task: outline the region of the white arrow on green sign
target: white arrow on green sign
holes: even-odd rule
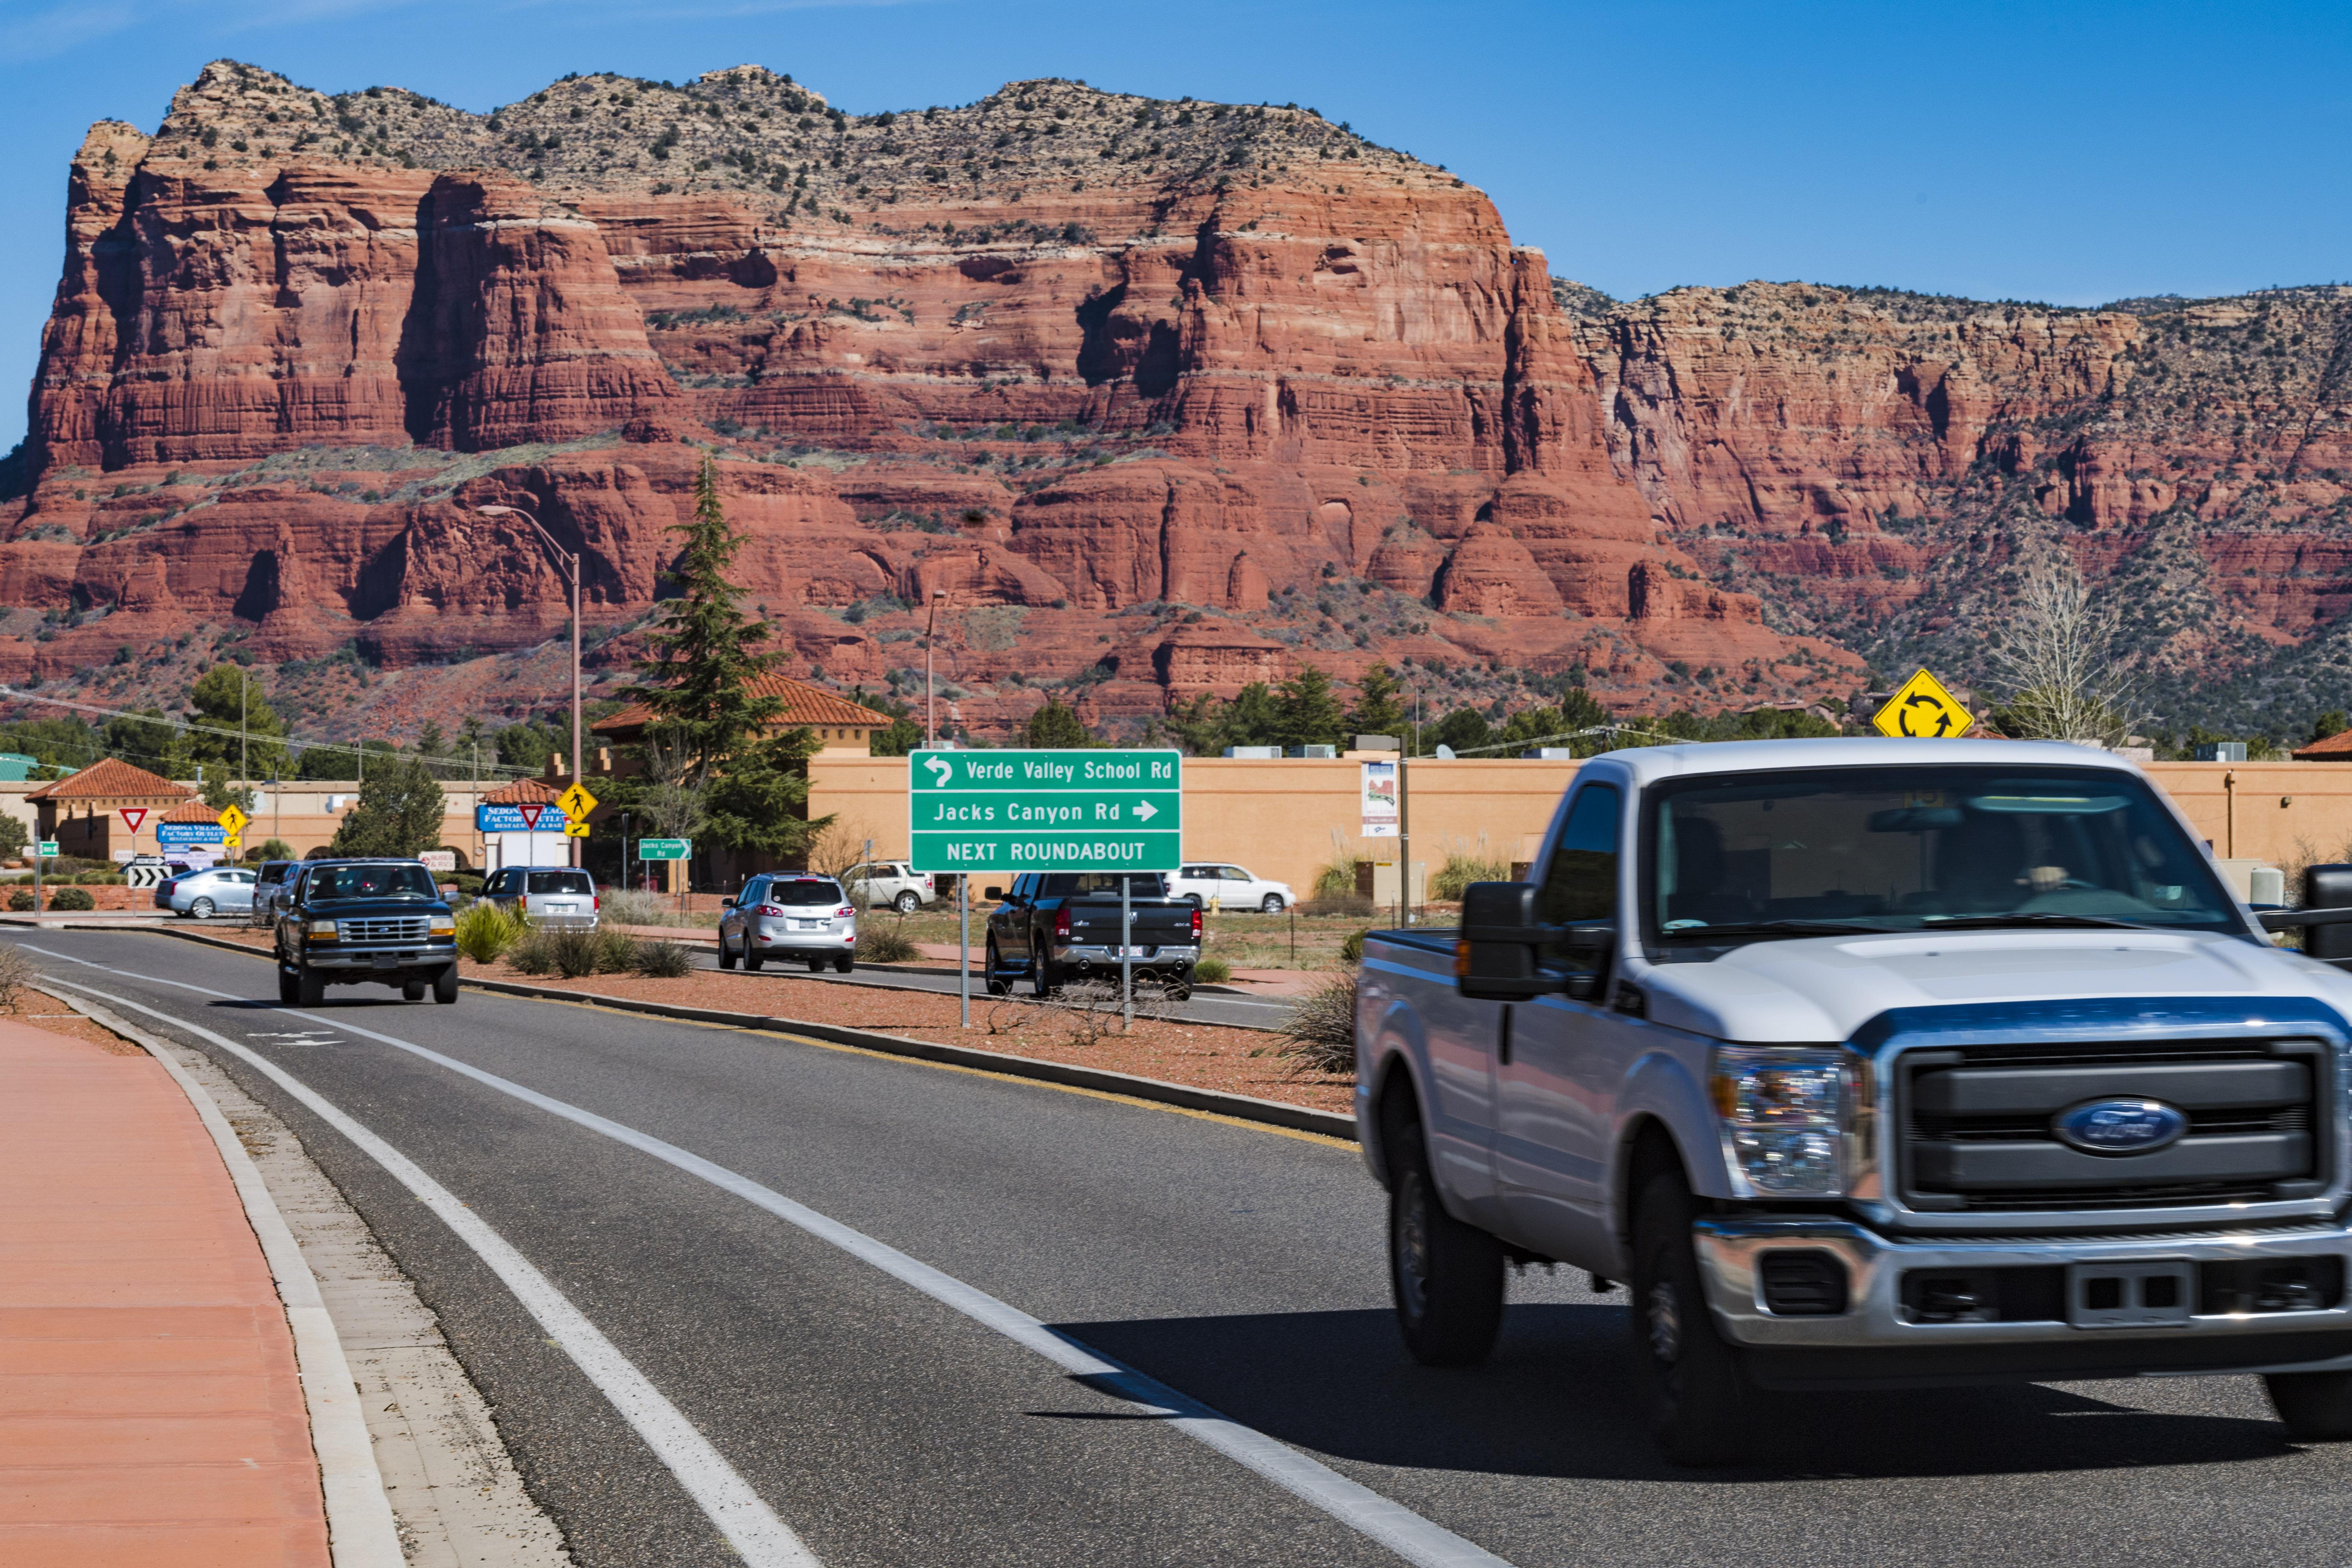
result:
[[[917,871],[1020,874],[1033,871],[1174,870],[1182,859],[1181,755],[1172,750],[1061,750],[917,751],[909,755],[910,858]]]
[[[641,861],[682,861],[690,858],[690,840],[682,838],[646,838],[638,841],[637,857]]]

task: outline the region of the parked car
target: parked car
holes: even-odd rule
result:
[[[257,869],[252,906],[252,911],[257,923],[266,923],[274,919],[278,909],[290,890],[291,881],[303,862],[289,860],[271,860],[263,862]]]
[[[1171,896],[1202,906],[1213,902],[1223,910],[1257,910],[1269,914],[1280,912],[1296,900],[1288,884],[1258,879],[1242,866],[1216,863],[1196,863],[1181,866],[1171,880]]]
[[[520,909],[528,925],[595,930],[601,919],[601,897],[589,872],[572,868],[503,868],[486,878],[481,897],[504,909]]]
[[[854,867],[840,878],[854,900],[863,900],[867,908],[889,907],[908,914],[934,901],[940,896],[932,875],[916,873],[905,863],[886,861]]]
[[[175,875],[155,887],[153,906],[202,921],[222,912],[247,912],[253,908],[257,873],[243,868],[215,867]]]
[[[1128,881],[1128,969],[1133,980],[1162,983],[1179,1000],[1191,995],[1192,968],[1199,956],[1202,913],[1197,901],[1167,898],[1164,879],[1159,873],[1030,873],[1015,879],[1010,889],[987,888],[984,898],[1003,902],[987,916],[985,984],[990,994],[1006,994],[1015,980],[1026,976],[1034,994],[1045,997],[1071,980],[1118,978],[1121,971],[1121,879]]]
[[[719,961],[720,968],[758,971],[768,958],[801,958],[814,973],[829,963],[841,973],[853,973],[857,910],[840,883],[832,878],[807,873],[780,872],[753,878],[740,892],[725,901],[719,930]]]
[[[307,862],[274,927],[281,1003],[315,1007],[323,998],[326,985],[371,982],[399,985],[405,1000],[421,1000],[429,989],[436,1002],[453,1005],[459,994],[453,914],[427,868],[414,859],[348,858]]]
[[[2232,900],[2193,828],[2134,766],[2100,751],[2047,742],[1908,739],[1759,742],[1619,750],[1582,763],[1543,841],[1538,881],[1472,884],[1459,930],[1370,932],[1358,984],[1356,1109],[1364,1159],[1389,1194],[1391,1275],[1405,1348],[1425,1363],[1475,1363],[1495,1342],[1511,1260],[1555,1260],[1630,1286],[1628,1360],[1652,1433],[1677,1463],[1721,1463],[1769,1440],[1774,1421],[1757,1391],[2259,1373],[2290,1436],[2352,1440],[2352,975],[2270,943],[2265,929],[2310,922],[2305,910],[2257,919]]]

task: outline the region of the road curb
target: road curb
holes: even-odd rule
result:
[[[649,1016],[741,1029],[792,1034],[874,1052],[1100,1092],[1355,1142],[1357,1126],[1352,1116],[1087,1067],[778,1016],[641,1001],[513,982],[468,977],[460,982],[467,988],[530,999],[568,1002]],[[268,960],[268,952],[198,931],[163,927],[158,933]]]

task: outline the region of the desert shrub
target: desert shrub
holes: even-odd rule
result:
[[[556,964],[553,953],[553,932],[537,929],[527,930],[505,952],[506,963],[516,971],[526,975],[543,976],[556,972]]]
[[[16,946],[0,944],[0,1009],[13,1010],[17,1003],[19,993],[36,982],[38,973],[31,956]]]
[[[639,943],[635,937],[618,930],[601,928],[593,933],[595,950],[593,973],[625,973],[637,970],[639,963]]]
[[[868,925],[861,924],[854,956],[857,962],[886,963],[912,962],[921,956],[915,943],[906,936],[897,924],[877,922]]]
[[[1353,932],[1344,941],[1340,951],[1342,959],[1349,963],[1358,963],[1362,961],[1366,939],[1370,933],[1369,930]]]
[[[457,913],[455,921],[455,940],[461,953],[480,963],[492,963],[514,945],[525,930],[520,918],[492,902],[475,901]]]
[[[1231,966],[1223,959],[1213,957],[1203,957],[1193,965],[1192,975],[1195,982],[1205,984],[1220,984],[1230,980],[1232,975]]]
[[[636,945],[636,971],[642,975],[657,978],[679,978],[689,974],[694,969],[691,951],[683,943],[665,939],[638,942]]]
[[[597,973],[604,948],[599,932],[577,928],[564,928],[533,933],[545,938],[550,962],[555,973],[567,980]]]
[[[103,870],[93,869],[76,873],[72,883],[79,885],[108,885],[121,879],[115,874]]]
[[[91,894],[82,888],[68,887],[58,889],[49,896],[49,910],[57,910],[85,911],[94,910],[95,901]]]
[[[1279,1030],[1285,1040],[1279,1053],[1306,1071],[1352,1075],[1356,1059],[1354,1047],[1356,971],[1351,968],[1331,973],[1297,1003]]]
[[[1344,916],[1360,918],[1368,917],[1375,913],[1375,906],[1370,899],[1351,891],[1346,894],[1328,897],[1320,896],[1301,901],[1297,907],[1297,913],[1309,916]]]
[[[1357,896],[1358,883],[1355,861],[1351,858],[1333,859],[1318,869],[1312,896],[1319,900],[1331,898]]]
[[[617,889],[603,894],[603,919],[613,923],[623,925],[666,925],[677,923],[676,912],[665,896],[637,889]]]
[[[8,908],[11,911],[20,912],[35,910],[37,905],[35,896],[29,888],[17,888],[9,894]]]
[[[1457,845],[1432,881],[1430,893],[1438,900],[1459,902],[1470,883],[1484,881],[1501,881],[1509,879],[1510,867],[1509,862],[1486,855],[1483,844],[1476,851],[1469,851]]]

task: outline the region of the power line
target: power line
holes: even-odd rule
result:
[[[240,731],[166,716],[161,716],[34,694],[0,683],[0,698],[32,702],[143,723],[169,725],[180,733],[205,733],[238,740]],[[306,740],[289,734],[271,737],[304,751],[316,749],[365,755],[362,744]],[[402,752],[403,759],[452,766],[472,766],[473,759]],[[533,777],[542,770],[492,763],[479,764],[489,771]]]

